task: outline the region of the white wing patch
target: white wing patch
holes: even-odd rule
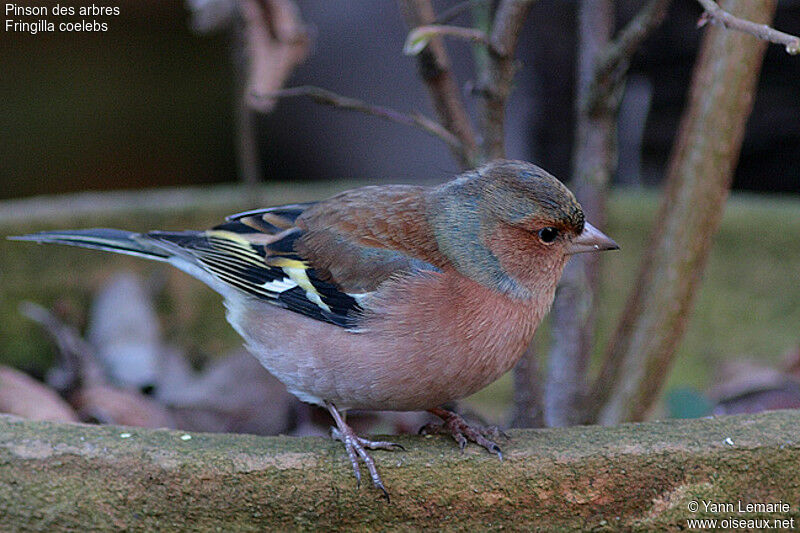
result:
[[[259,286],[268,291],[279,293],[286,291],[298,286],[297,282],[287,278],[279,280],[275,280],[263,283]]]

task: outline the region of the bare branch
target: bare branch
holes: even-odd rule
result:
[[[503,57],[508,57],[513,56],[517,43],[520,32],[527,17],[529,11],[533,4],[533,0],[503,0],[499,6],[496,13],[490,38],[495,53]]]
[[[239,98],[235,105],[236,141],[237,148],[236,152],[238,169],[240,178],[244,183],[251,185],[261,181],[261,162],[259,154],[256,126],[251,107],[243,98]]]
[[[408,34],[403,50],[406,55],[417,55],[427,46],[433,36],[449,36],[470,41],[489,46],[489,40],[487,35],[482,31],[472,28],[456,26],[431,24],[417,27]]]
[[[450,62],[443,42],[440,36],[434,36],[427,47],[417,55],[420,74],[426,84],[438,116],[445,129],[458,139],[458,144],[447,143],[463,168],[471,168],[480,161],[475,133],[466,109],[458,86],[450,67]],[[433,24],[436,19],[430,0],[399,0],[402,9],[408,24],[412,29],[421,26]]]
[[[253,101],[262,100],[270,101],[274,99],[296,97],[311,97],[315,102],[339,108],[363,113],[390,121],[419,128],[440,139],[454,150],[461,150],[460,141],[451,133],[434,121],[418,113],[406,114],[386,107],[370,104],[361,100],[340,95],[326,89],[314,86],[299,86],[276,91],[263,95],[251,95]]]
[[[661,23],[665,17],[671,0],[651,0],[633,17],[623,29],[619,31],[616,37],[607,47],[597,62],[593,81],[585,101],[581,103],[590,113],[596,113],[600,107],[608,105],[608,100],[617,90],[627,71],[630,60],[641,44]]]
[[[605,219],[607,188],[617,164],[616,124],[619,104],[630,59],[646,37],[665,17],[670,0],[649,0],[612,41],[614,6],[613,0],[584,0],[579,5],[577,90],[575,144],[573,150],[571,187],[593,224],[603,227]],[[572,258],[564,270],[551,313],[553,328],[545,395],[545,420],[548,425],[571,425],[584,421],[588,388],[587,373],[598,311],[595,297],[601,258],[592,253]]]
[[[783,45],[787,53],[791,55],[797,55],[800,51],[800,38],[774,29],[767,25],[755,23],[751,21],[739,18],[722,9],[714,0],[697,0],[705,11],[704,16],[699,23],[700,27],[709,21],[715,24],[719,24],[726,28],[733,29],[750,34],[762,40],[777,44]]]
[[[496,11],[490,33],[489,61],[488,68],[481,74],[480,87],[484,102],[482,115],[483,151],[488,159],[501,158],[505,157],[505,109],[515,72],[514,55],[519,35],[532,4],[533,0],[502,0]]]
[[[617,35],[602,58],[598,67],[598,72],[614,71],[621,62],[629,60],[638,49],[641,44],[663,20],[672,0],[652,0],[639,11]]]
[[[229,17],[235,16],[236,7],[243,23],[240,38],[235,40],[246,60],[246,65],[237,66],[237,88],[240,92],[235,111],[237,138],[237,160],[240,179],[251,185],[261,181],[261,163],[258,151],[257,134],[251,108],[247,95],[253,93],[261,94],[271,92],[282,87],[292,72],[308,55],[312,39],[293,0],[236,0]],[[262,111],[268,111],[268,105],[261,101]]]
[[[582,0],[578,5],[578,32],[576,75],[577,86],[575,135],[570,186],[582,206],[588,220],[599,227],[604,227],[608,184],[615,168],[617,156],[616,131],[616,110],[608,105],[600,113],[590,114],[582,104],[597,78],[596,64],[611,44],[614,21],[614,0]],[[550,426],[568,426],[582,422],[585,399],[588,391],[587,373],[594,334],[597,310],[595,297],[600,258],[597,254],[584,254],[571,258],[565,268],[559,283],[551,312],[552,340],[548,356],[547,379],[544,391],[545,423]]]
[[[478,73],[480,93],[483,98],[481,109],[481,127],[483,134],[482,151],[487,159],[505,158],[505,117],[506,105],[515,72],[514,55],[520,33],[533,2],[529,0],[502,0],[491,19],[491,5],[474,10],[480,24],[488,26],[490,45],[487,52],[476,46],[475,62]],[[536,359],[535,349],[531,344],[514,369],[514,410],[512,422],[515,426],[536,427],[543,425],[542,396],[540,375]]]

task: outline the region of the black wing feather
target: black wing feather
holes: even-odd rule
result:
[[[150,232],[147,236],[160,242],[168,243],[194,258],[197,263],[219,280],[254,297],[265,300],[314,319],[349,328],[355,326],[355,322],[362,310],[356,299],[333,284],[320,279],[314,270],[306,264],[295,250],[295,243],[302,234],[299,230],[286,232],[284,237],[265,245],[247,241],[247,235],[262,233],[237,221],[231,221],[204,232]]]

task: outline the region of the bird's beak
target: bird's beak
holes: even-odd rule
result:
[[[609,250],[616,250],[620,248],[618,244],[612,239],[587,222],[586,222],[582,232],[571,244],[567,250],[566,254],[574,254],[588,252],[593,252]]]

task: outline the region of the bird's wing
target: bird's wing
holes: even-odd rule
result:
[[[148,232],[146,236],[177,255],[187,258],[221,282],[247,294],[312,318],[344,327],[355,327],[362,310],[361,303],[384,281],[405,272],[422,269],[435,270],[430,264],[383,243],[378,243],[348,217],[348,209],[354,218],[359,214],[342,199],[330,206],[310,203],[289,205],[256,210],[229,216],[226,223],[204,232]],[[310,209],[313,216],[303,221],[302,216]],[[335,212],[335,216],[320,216],[320,212]],[[391,224],[391,213],[388,221],[382,220],[376,223]]]
[[[428,227],[420,212],[423,187],[392,185],[354,189],[320,202],[277,207],[250,211],[228,217],[229,224],[237,222],[265,233],[288,232],[287,237],[267,245],[268,252],[287,254],[292,258],[304,261],[313,271],[313,275],[319,280],[330,283],[346,293],[364,295],[374,292],[385,280],[406,272],[418,270],[435,270],[442,262],[436,255],[435,240],[418,229]],[[420,243],[426,243],[431,248],[426,252]]]
[[[387,279],[418,270],[437,270],[424,253],[416,253],[418,242],[433,242],[428,236],[419,237],[419,209],[414,208],[414,198],[420,192],[414,187],[386,186],[352,191],[320,203],[296,204],[245,212],[230,216],[227,222],[206,231],[136,233],[102,228],[42,232],[15,238],[35,242],[64,244],[127,254],[171,263],[225,294],[230,288],[312,318],[347,328],[356,326],[366,299]]]
[[[271,234],[264,233],[238,222],[230,222],[203,232],[150,232],[145,235],[176,255],[188,259],[210,274],[217,280],[251,296],[312,318],[344,327],[352,327],[361,310],[356,295],[347,294],[331,283],[322,281],[307,262],[291,249],[300,231],[290,229]]]
[[[294,227],[297,218],[310,207],[314,206],[318,202],[309,202],[305,203],[292,204],[258,209],[242,212],[226,217],[226,221],[234,223],[238,222],[267,234],[275,234],[281,231]]]

